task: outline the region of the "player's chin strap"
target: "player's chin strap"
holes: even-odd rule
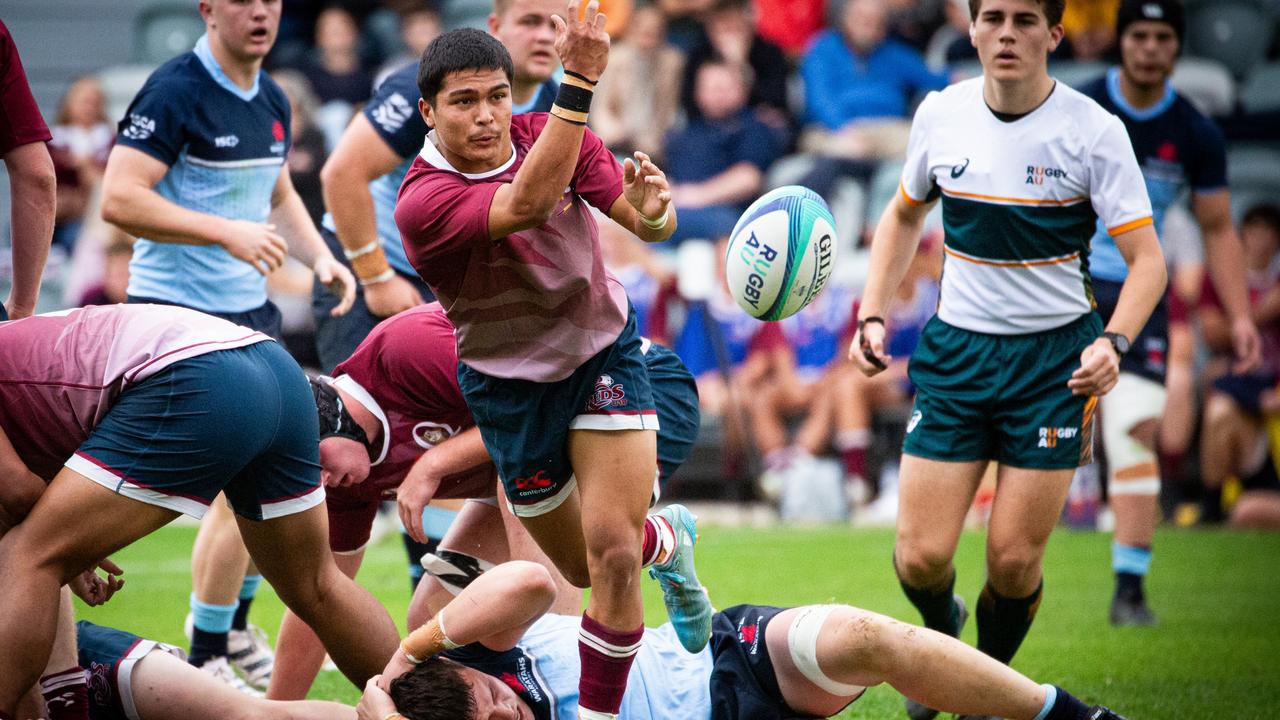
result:
[[[320,438],[343,437],[360,443],[370,455],[370,459],[374,460],[374,454],[364,429],[354,420],[338,392],[330,385],[331,377],[310,378],[319,421]]]

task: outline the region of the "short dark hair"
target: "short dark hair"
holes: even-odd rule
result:
[[[399,713],[409,720],[458,720],[462,718],[471,718],[475,711],[475,705],[470,686],[462,675],[463,665],[437,656],[430,658],[394,680],[390,688],[390,695]]]
[[[1050,27],[1060,24],[1066,7],[1066,0],[1033,0],[1041,7]],[[970,16],[975,22],[978,17],[983,0],[969,0],[969,6]]]
[[[497,39],[482,31],[471,28],[464,28],[443,33],[432,41],[424,51],[418,69],[417,82],[422,98],[434,107],[436,97],[449,74],[473,70],[502,70],[510,83],[514,79],[513,61],[508,51]]]
[[[1241,226],[1257,224],[1267,225],[1274,233],[1280,234],[1280,206],[1270,203],[1261,203],[1251,206],[1244,214],[1241,221]]]

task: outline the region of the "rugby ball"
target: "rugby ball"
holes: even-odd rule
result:
[[[726,257],[726,280],[731,295],[748,314],[760,320],[773,321],[791,316],[809,304],[822,290],[834,265],[836,246],[834,220],[824,200],[817,194],[803,186],[784,186],[769,192],[750,205],[737,222],[730,236]]]

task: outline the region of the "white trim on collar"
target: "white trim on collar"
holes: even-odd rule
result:
[[[508,160],[497,168],[481,173],[464,173],[452,166],[435,145],[436,131],[433,129],[428,132],[423,148],[419,154],[423,160],[435,167],[455,172],[470,180],[480,180],[492,178],[506,171],[514,164],[516,157],[516,149],[513,142],[511,146],[512,151]]]

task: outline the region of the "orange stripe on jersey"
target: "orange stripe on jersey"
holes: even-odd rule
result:
[[[963,192],[943,189],[943,193],[949,196],[1006,204],[1045,206],[1062,206],[1073,205],[1088,199],[1083,196],[1069,198],[1064,200],[1002,197]]]
[[[923,206],[925,202],[913,198],[908,194],[902,181],[900,181],[899,190],[900,188],[900,193],[906,203],[913,207]]]
[[[944,245],[944,253],[975,264],[999,267],[1032,267],[1061,264],[1073,261],[1080,257],[1080,253],[1073,253],[1069,255],[1060,257],[1026,261],[1008,260],[990,260],[976,258],[956,251]]]
[[[1153,219],[1150,215],[1133,221],[1116,226],[1112,228],[1108,228],[1108,234],[1113,237],[1147,225],[1153,225]]]

